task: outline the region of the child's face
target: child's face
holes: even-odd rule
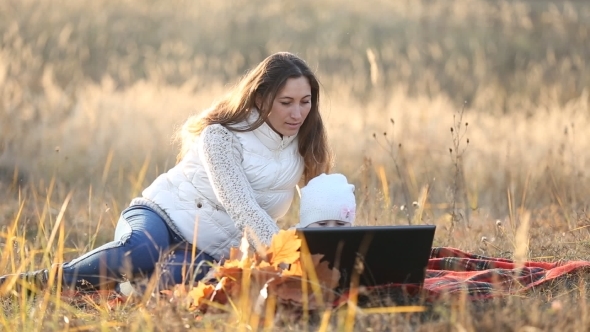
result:
[[[306,228],[321,227],[350,227],[352,223],[336,220],[323,220],[325,221],[320,221],[309,224]]]

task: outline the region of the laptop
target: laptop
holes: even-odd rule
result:
[[[311,254],[324,254],[323,260],[327,260],[332,268],[336,267],[340,270],[341,276],[339,288],[350,288],[356,270],[358,286],[375,286],[391,284],[411,284],[421,287],[424,281],[426,267],[430,256],[436,225],[409,225],[407,226],[372,226],[325,228],[303,228],[297,229],[298,236],[303,240],[302,247],[307,246]]]

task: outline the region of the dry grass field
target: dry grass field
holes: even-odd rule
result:
[[[161,0],[0,0],[0,266],[1,274],[43,267],[69,259],[111,239],[119,213],[153,178],[173,165],[178,147],[172,138],[176,129],[188,115],[203,110],[245,71],[275,51],[290,51],[303,57],[313,67],[323,85],[321,106],[336,159],[334,171],[343,172],[357,187],[358,225],[425,223],[438,225],[434,243],[490,256],[513,258],[518,251],[528,260],[586,260],[590,258],[590,8],[586,1],[398,0],[269,2],[258,0]],[[588,275],[574,282],[554,284],[546,289],[487,303],[456,301],[436,303],[427,314],[377,314],[357,316],[355,330],[462,331],[588,331]],[[237,313],[198,321],[187,311],[154,298],[138,306],[110,309],[104,305],[73,308],[48,291],[32,302],[18,296],[1,300],[0,331],[109,330],[125,331],[248,328],[232,324]],[[277,324],[276,330],[314,330],[302,322]],[[295,223],[298,201],[280,225],[286,227]],[[331,330],[345,329],[336,321]]]

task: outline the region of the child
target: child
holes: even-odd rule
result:
[[[356,205],[354,192],[355,188],[354,185],[348,183],[347,179],[343,174],[336,173],[334,174],[322,174],[310,180],[306,186],[301,189],[300,208],[300,221],[294,228],[321,227],[349,227],[353,225],[355,219]]]

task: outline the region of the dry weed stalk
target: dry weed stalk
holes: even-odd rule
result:
[[[382,138],[385,144],[381,142],[376,133],[373,133],[373,137],[379,146],[385,151],[392,161],[394,166],[395,171],[400,181],[404,202],[404,203],[400,209],[404,212],[409,224],[411,225],[414,217],[414,204],[412,204],[411,196],[409,191],[406,171],[407,164],[403,155],[402,144],[401,142],[396,144],[393,138],[389,138],[386,131],[383,133]],[[395,122],[393,118],[390,118],[390,123],[392,127],[395,126]],[[398,157],[401,157],[402,168],[398,162]],[[388,195],[388,192],[383,194]]]
[[[469,138],[464,138],[467,132],[468,122],[463,123],[463,118],[466,105],[466,101],[458,114],[453,114],[453,124],[450,129],[452,141],[452,146],[449,150],[450,155],[453,166],[453,174],[451,208],[451,230],[458,221],[464,220],[469,227],[470,205],[467,196],[467,189],[465,183],[465,177],[463,165],[463,156],[470,142]],[[459,200],[463,200],[462,204],[464,207],[462,214],[457,207]],[[463,146],[463,141],[465,139],[465,143]]]

